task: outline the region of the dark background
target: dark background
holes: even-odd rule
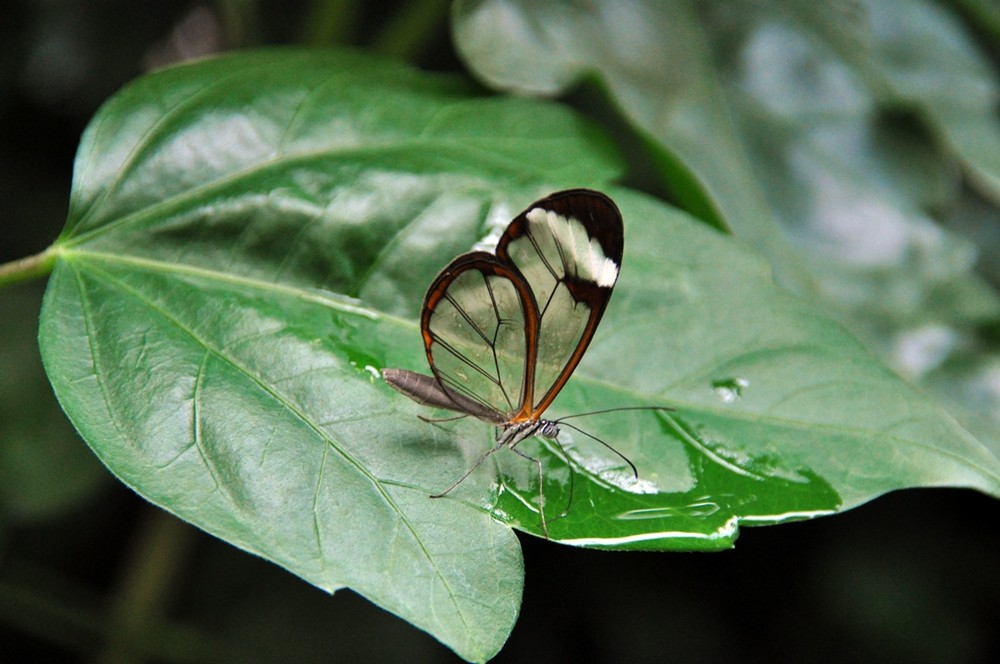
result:
[[[770,528],[744,529],[735,550],[716,554],[628,554],[578,550],[523,536],[527,586],[521,618],[497,661],[837,661],[1000,662],[1000,502],[959,489],[899,492],[837,517]],[[112,478],[92,456],[60,413],[42,372],[35,336],[44,282],[32,282],[0,291],[0,618],[0,661],[238,661],[242,662],[457,661],[453,654],[430,637],[346,590],[330,597],[278,568],[239,551],[150,506]],[[103,100],[148,68],[197,53],[274,43],[347,44],[402,56],[423,68],[461,71],[447,32],[448,3],[252,2],[187,3],[81,1],[5,2],[0,18],[0,263],[43,251],[59,233],[66,213],[75,149],[85,125]],[[154,621],[137,623],[119,607],[138,603]],[[319,8],[336,5],[345,9],[339,22],[319,20]],[[399,26],[413,25],[413,6],[419,5],[422,24],[410,34]]]

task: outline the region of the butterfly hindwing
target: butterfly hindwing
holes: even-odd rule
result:
[[[492,417],[469,413],[496,423],[505,423],[518,411],[528,389],[526,367],[534,361],[538,323],[538,309],[526,282],[512,266],[485,252],[473,252],[458,257],[439,274],[428,291],[421,319],[421,327],[428,358],[433,374],[446,391],[476,402],[492,412]]]

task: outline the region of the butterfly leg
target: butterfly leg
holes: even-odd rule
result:
[[[550,539],[545,515],[544,502],[543,479],[543,471],[541,461],[522,452],[515,447],[511,447],[512,451],[524,458],[532,462],[536,465],[538,477],[539,495],[539,511],[543,532],[546,539]]]
[[[569,509],[572,504],[574,490],[575,474],[573,470],[573,465],[568,455],[557,437],[546,437],[547,440],[551,440],[558,449],[563,461],[566,465],[569,471],[569,497],[564,508],[554,520],[560,519],[568,515]]]
[[[480,457],[471,468],[470,468],[457,480],[445,490],[437,494],[428,496],[433,499],[443,497],[449,493],[467,478],[489,457],[504,446],[505,443],[501,442],[491,448]]]
[[[441,423],[454,421],[462,419],[469,416],[465,414],[461,414],[456,416],[444,418],[431,418],[425,417],[421,415],[417,415],[417,418],[426,423],[433,424],[437,424]]]

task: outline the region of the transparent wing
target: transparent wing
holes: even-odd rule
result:
[[[422,315],[421,326],[428,358],[433,374],[444,390],[456,403],[456,409],[499,425],[515,419],[531,389],[530,380],[525,368],[535,363],[539,319],[538,308],[527,285],[515,269],[492,254],[474,251],[457,258],[439,274],[428,291]],[[461,405],[470,400],[483,407],[475,410]]]
[[[619,210],[609,198],[597,192],[578,189],[555,193],[533,204],[511,222],[498,243],[496,255],[477,251],[458,257],[440,273],[427,292],[421,323],[429,365],[444,394],[454,402],[454,409],[499,424],[538,418],[551,403],[582,358],[603,315],[617,279],[623,251],[623,226]]]
[[[526,366],[535,368],[525,381],[529,388],[521,418],[538,417],[551,403],[582,358],[605,311],[618,275],[623,252],[623,225],[620,213],[612,200],[599,192],[578,189],[559,192],[538,201],[514,219],[499,241],[495,255],[504,264],[514,266],[523,278],[538,307],[537,361]]]

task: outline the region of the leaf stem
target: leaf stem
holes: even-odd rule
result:
[[[54,244],[40,253],[3,264],[0,264],[0,288],[33,279],[48,275],[51,271],[55,262],[58,252]]]

